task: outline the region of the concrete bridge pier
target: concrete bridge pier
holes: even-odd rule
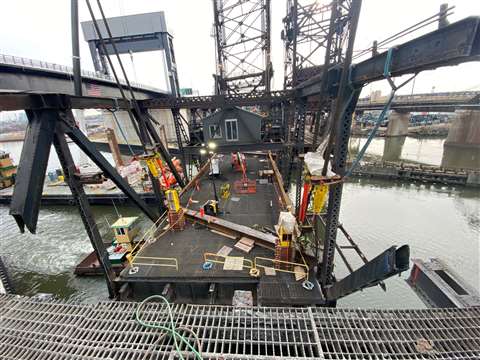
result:
[[[444,143],[444,151],[442,159],[442,167],[449,168],[462,168],[480,170],[480,111],[476,110],[467,110],[465,111],[457,111],[454,119],[451,124],[447,138]]]
[[[398,161],[401,159],[402,150],[407,136],[396,136],[394,137],[388,137],[384,139],[384,148],[382,158],[383,161],[393,162]]]
[[[104,110],[103,115],[105,127],[113,129],[116,137],[119,144],[126,144],[127,142],[132,145],[139,145],[141,144],[134,127],[131,121],[127,111],[116,111],[115,114],[117,121],[115,121],[113,114],[109,110]]]
[[[132,145],[141,145],[140,139],[138,137],[134,127],[128,114],[126,111],[119,111],[115,112],[119,124],[121,128],[121,131],[113,115],[110,111],[105,110],[103,113],[105,127],[113,129],[119,144],[126,144],[127,142]],[[161,140],[166,147],[169,142],[171,146],[176,144],[176,137],[173,116],[171,110],[161,109],[150,109],[149,113],[159,124],[153,123],[155,129],[159,135]]]
[[[389,116],[389,120],[385,137],[404,136],[408,135],[408,129],[410,118],[410,112],[401,112],[393,110]]]

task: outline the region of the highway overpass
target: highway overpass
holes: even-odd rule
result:
[[[63,93],[73,95],[73,69],[68,66],[20,57],[0,54],[0,90],[17,91]],[[82,79],[83,95],[101,97],[120,98],[121,95],[114,78],[91,71],[82,70]],[[131,82],[132,88],[137,99],[143,99],[169,96],[167,91],[144,85]],[[127,90],[125,81],[121,80],[123,88]]]
[[[391,109],[401,112],[454,112],[455,110],[462,109],[480,110],[480,91],[464,91],[460,92],[446,92],[404,95],[396,95],[391,105]],[[387,95],[375,98],[360,98],[357,104],[356,112],[361,112],[371,110],[382,110],[388,99]]]

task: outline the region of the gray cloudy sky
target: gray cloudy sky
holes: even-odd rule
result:
[[[213,8],[211,0],[102,0],[106,16],[116,16],[164,10],[166,14],[167,26],[173,35],[181,87],[192,87],[199,90],[201,94],[210,94],[213,90],[213,81],[212,74],[215,70],[214,41],[212,37]],[[70,0],[3,0],[0,15],[0,53],[20,56],[62,64],[71,65],[70,25]],[[374,39],[380,40],[437,12],[441,3],[448,0],[364,0],[356,41],[356,49],[363,49],[369,47]],[[452,67],[421,73],[415,83],[415,92],[430,92],[434,86],[436,91],[480,90],[480,62],[475,62]],[[272,0],[272,53],[274,68],[274,88],[280,89],[283,81],[283,46],[279,36],[282,26],[281,20],[286,14],[286,0]],[[133,55],[137,81],[162,88],[166,88],[162,63],[162,58],[158,52]],[[467,16],[480,16],[480,0],[450,0],[448,4],[456,6],[455,13],[449,18],[451,22],[459,20]],[[88,47],[80,34],[82,68],[92,70],[93,66]],[[389,88],[383,81],[366,86],[364,96],[372,90],[380,89],[385,93]],[[90,20],[90,16],[83,0],[80,0],[80,21]],[[124,61],[128,68],[129,77],[133,82],[134,78],[130,57],[126,55]],[[435,24],[415,34],[417,36],[435,29]],[[411,93],[412,87],[408,84],[402,93]],[[397,43],[406,42],[410,37],[405,37]]]

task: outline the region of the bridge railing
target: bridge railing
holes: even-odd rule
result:
[[[407,95],[399,95],[395,96],[394,101],[398,103],[405,102],[405,103],[419,101],[435,101],[440,102],[448,100],[455,100],[459,101],[471,99],[480,94],[480,91],[461,91],[459,92],[448,92],[430,93]],[[373,99],[369,97],[359,99],[358,104],[374,104],[385,103],[387,99],[386,95]]]
[[[0,64],[11,65],[31,68],[34,69],[42,69],[72,75],[73,77],[73,68],[69,66],[57,64],[49,62],[33,59],[10,55],[0,54]],[[81,70],[82,77],[99,80],[107,81],[115,83],[115,79],[108,75],[88,70]],[[165,92],[157,88],[134,82],[130,82],[132,87],[147,90],[158,92]],[[126,85],[126,81],[124,79],[120,79],[120,84]]]

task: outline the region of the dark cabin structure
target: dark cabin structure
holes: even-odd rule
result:
[[[208,116],[203,119],[203,133],[205,143],[213,142],[219,145],[225,145],[234,143],[245,144],[257,143],[261,141],[261,130],[263,117],[255,113],[236,107],[225,109],[216,112]]]

